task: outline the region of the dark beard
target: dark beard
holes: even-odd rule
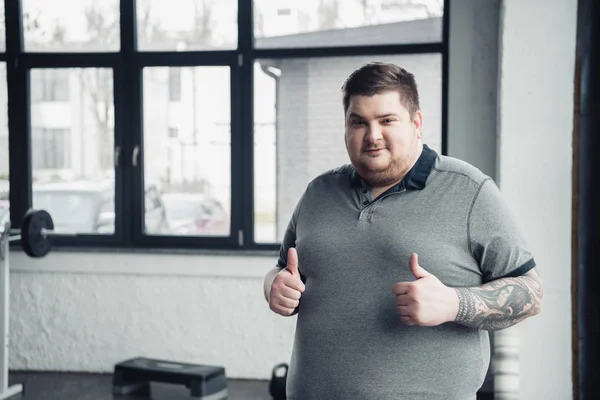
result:
[[[400,181],[408,171],[395,159],[394,162],[386,168],[382,170],[372,170],[360,165],[356,165],[355,168],[361,178],[372,187],[380,187],[394,184]]]
[[[374,170],[367,167],[360,162],[360,158],[355,162],[351,160],[354,167],[359,176],[369,185],[372,187],[384,187],[393,185],[401,181],[414,165],[417,161],[422,151],[421,147],[415,147],[407,154],[401,155],[397,158],[391,160],[390,164],[386,168]]]

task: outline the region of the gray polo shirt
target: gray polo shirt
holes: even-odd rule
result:
[[[392,287],[397,282],[414,280],[407,266],[411,253],[418,252],[420,265],[450,287],[476,286],[497,278],[522,275],[535,266],[532,256],[494,182],[473,166],[456,159],[439,155],[425,145],[420,158],[404,180],[373,201],[370,189],[358,176],[352,166],[347,165],[320,175],[308,185],[293,213],[282,243],[278,265],[285,268],[288,247],[297,247],[299,268],[305,287],[297,313],[297,322],[287,385],[288,398],[296,400],[329,399],[350,399],[471,400],[483,383],[490,362],[489,333],[454,323],[446,323],[436,327],[409,326],[402,323],[397,315]]]

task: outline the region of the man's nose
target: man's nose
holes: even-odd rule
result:
[[[382,139],[382,131],[381,126],[377,123],[372,123],[367,126],[369,127],[368,128],[365,137],[365,141],[369,142],[370,143],[375,143],[379,140]]]

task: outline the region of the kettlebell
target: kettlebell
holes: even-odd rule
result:
[[[272,375],[269,387],[269,391],[271,395],[274,400],[286,400],[286,385],[288,369],[288,364],[282,363],[275,366],[272,371]]]

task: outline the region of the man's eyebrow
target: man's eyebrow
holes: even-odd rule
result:
[[[376,117],[377,119],[389,117],[399,117],[399,115],[394,113],[385,113],[387,114],[377,115]],[[364,117],[359,114],[355,112],[351,112],[353,113],[350,113],[349,117],[352,118],[364,119]]]

